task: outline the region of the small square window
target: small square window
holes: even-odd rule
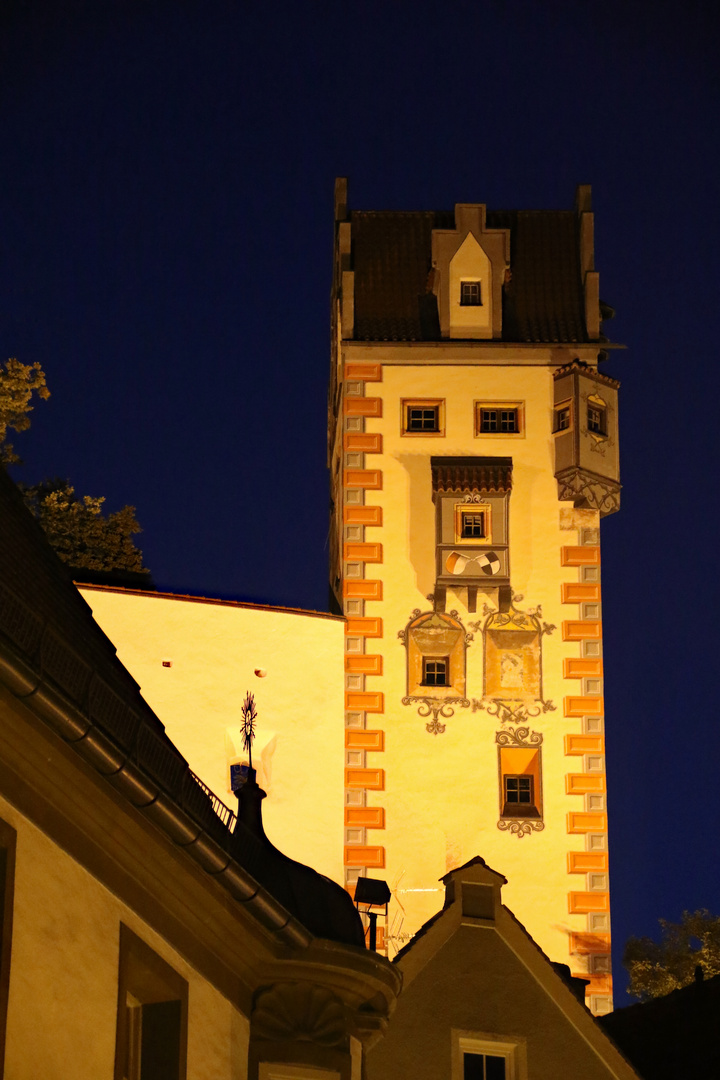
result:
[[[484,511],[461,511],[461,525],[460,534],[462,538],[485,538],[487,534],[486,523],[486,515]]]
[[[476,428],[475,435],[518,435],[522,433],[523,423],[523,404],[519,402],[477,402],[475,422]]]
[[[406,435],[425,436],[444,435],[444,401],[440,399],[403,399],[401,403],[402,410],[401,419],[402,433]]]
[[[460,302],[461,306],[482,306],[481,289],[481,285],[480,281],[465,281],[461,283],[461,289]]]
[[[528,816],[533,817],[539,815],[535,802],[534,789],[534,777],[529,775],[505,775],[503,779],[504,799],[503,816]]]
[[[587,411],[587,426],[589,431],[593,433],[605,436],[607,435],[607,414],[606,409],[593,403],[589,403]]]
[[[506,1080],[506,1058],[489,1054],[466,1053],[463,1056],[463,1080]]]
[[[439,658],[429,658],[423,657],[423,685],[428,686],[445,686],[449,685],[449,657]]]

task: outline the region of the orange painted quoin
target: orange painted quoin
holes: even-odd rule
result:
[[[373,600],[383,600],[383,582],[379,580],[365,579],[345,579],[343,583],[343,595],[348,598],[355,598]]]
[[[383,447],[382,435],[378,433],[374,434],[368,433],[346,433],[344,440],[344,449],[350,452],[373,453],[382,453]]]
[[[383,622],[381,618],[365,617],[348,617],[347,619],[345,631],[347,635],[377,638],[383,638]]]
[[[591,677],[600,678],[603,674],[603,663],[601,658],[569,658],[565,657],[563,661],[563,672],[564,678],[576,678]]]
[[[345,414],[349,416],[378,417],[382,417],[383,411],[383,402],[381,398],[373,397],[351,397],[349,396],[345,398],[344,407]]]
[[[570,812],[567,816],[567,832],[572,834],[593,833],[601,833],[607,831],[607,816],[604,812],[596,811],[588,811],[586,812]]]
[[[566,786],[566,793],[571,794],[605,793],[606,789],[606,782],[604,773],[600,772],[596,773],[567,774],[565,778]]]
[[[384,750],[384,731],[375,729],[359,729],[347,728],[345,732],[345,746],[349,749],[362,749],[374,752],[380,752]]]
[[[371,382],[378,382],[382,381],[382,364],[378,363],[368,363],[356,361],[346,361],[344,373],[346,379],[350,379]]]
[[[355,768],[349,767],[345,769],[345,786],[352,789],[365,788],[369,790],[384,790],[385,784],[385,775],[383,769],[361,768]]]
[[[602,753],[604,750],[604,740],[602,735],[586,734],[577,734],[575,735],[566,735],[564,741],[565,755],[579,755],[587,753]]]
[[[563,603],[600,602],[601,596],[600,583],[579,583],[563,582],[561,585],[561,599]]]
[[[564,546],[561,550],[561,566],[575,566],[596,565],[600,565],[600,550],[599,546]]]
[[[384,694],[381,692],[369,691],[346,691],[345,696],[345,708],[348,710],[357,710],[374,713],[380,713],[384,712]]]
[[[382,563],[383,559],[383,547],[381,543],[358,542],[346,542],[344,545],[344,559],[351,561],[374,563]]]
[[[594,640],[601,640],[602,636],[602,623],[598,620],[590,620],[566,621],[562,621],[562,638],[566,641],[580,641],[585,639]]]
[[[355,524],[367,526],[382,526],[383,522],[383,512],[381,507],[377,506],[351,506],[346,504],[344,508],[344,520],[346,524]]]
[[[590,872],[604,872],[608,870],[608,857],[607,852],[572,851],[568,853],[568,873],[584,874]]]
[[[572,892],[568,893],[568,910],[570,914],[587,914],[595,912],[609,912],[609,893],[605,891],[588,891],[586,892]]]
[[[347,673],[377,675],[382,675],[383,671],[383,655],[365,653],[361,654],[345,654],[345,669]]]
[[[344,846],[344,865],[349,866],[375,868],[384,868],[385,864],[385,850],[383,846],[361,845],[353,845],[349,844]]]
[[[344,479],[345,487],[354,488],[360,488],[368,490],[382,490],[382,470],[376,470],[347,468],[344,473]]]
[[[581,932],[577,933],[574,932],[570,934],[570,950],[571,954],[584,955],[595,953],[602,953],[609,954],[611,951],[611,935],[608,933]]]
[[[385,812],[384,808],[378,807],[358,807],[346,806],[344,817],[346,827],[356,827],[385,829]]]
[[[567,717],[580,717],[585,715],[594,716],[601,716],[603,713],[603,697],[592,695],[585,696],[569,697],[564,697],[564,715]]]

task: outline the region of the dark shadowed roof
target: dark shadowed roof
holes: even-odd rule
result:
[[[706,980],[701,980],[656,999],[617,1010],[600,1018],[600,1023],[645,1080],[675,1080],[682,1077],[720,1078],[720,975]]]
[[[351,212],[353,268],[355,272],[355,339],[373,341],[410,341],[439,340],[440,332],[436,299],[430,285],[432,229],[454,229],[454,212],[393,212],[355,211]],[[579,251],[578,219],[575,211],[488,211],[486,221],[487,228],[510,228],[511,279],[503,291],[503,340],[544,343],[587,341]]]
[[[104,781],[127,800],[128,813],[140,812],[269,927],[307,944],[308,934],[351,945],[364,946],[363,925],[348,893],[334,882],[276,850],[259,827],[251,828],[203,784],[166,734],[163,724],[143,699],[139,686],[117,658],[114,646],[93,619],[91,610],[73,583],[70,572],[53,551],[14,484],[0,464],[0,683],[31,707],[36,716],[100,773]]]

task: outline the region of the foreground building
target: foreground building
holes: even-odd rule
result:
[[[452,213],[349,211],[345,180],[336,186],[336,246],[328,433],[332,491],[331,580],[334,608],[346,618],[91,587],[82,592],[175,742],[207,784],[227,795],[230,765],[241,760],[236,716],[228,717],[224,703],[253,688],[269,725],[257,759],[273,795],[272,830],[283,849],[302,859],[297,821],[304,823],[305,858],[351,890],[360,874],[386,878],[394,896],[380,942],[393,957],[443,902],[438,878],[478,853],[508,874],[507,901],[545,953],[587,980],[589,1006],[599,1014],[612,1008],[599,532],[600,518],[619,509],[617,383],[598,368],[612,346],[601,333],[602,306],[594,262],[590,188],[580,187],[574,210],[490,212],[481,204],[459,204]],[[299,752],[324,779],[318,798],[297,766]]]
[[[126,1080],[376,1080],[402,1072],[459,1080],[555,1080],[560,1070],[570,1080],[638,1080],[574,993],[577,980],[558,972],[499,901],[503,879],[478,859],[448,875],[446,906],[391,963],[364,948],[363,925],[345,889],[278,851],[265,836],[261,814],[263,793],[251,773],[241,790],[237,817],[194,774],[142,697],[4,472],[0,469],[0,1078],[31,1080],[38,1076]],[[393,1014],[403,978],[407,986],[406,1008]],[[388,1039],[387,1053],[370,1054],[383,1035]]]

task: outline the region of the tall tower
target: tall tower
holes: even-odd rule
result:
[[[579,187],[574,211],[487,211],[483,204],[457,204],[453,213],[349,211],[346,180],[337,181],[332,363],[329,409],[329,458],[332,478],[331,587],[346,616],[345,873],[350,886],[360,873],[386,878],[393,892],[387,944],[391,955],[441,905],[440,875],[478,854],[508,878],[507,902],[547,954],[589,980],[588,1004],[597,1013],[611,1009],[610,932],[601,638],[599,521],[619,507],[617,383],[597,369],[611,347],[601,332],[601,317],[612,313],[599,301],[589,187]]]

